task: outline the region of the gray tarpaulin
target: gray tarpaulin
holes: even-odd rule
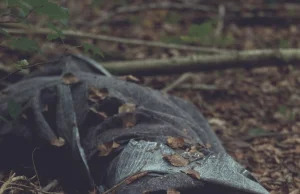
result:
[[[96,187],[100,193],[142,172],[148,172],[133,181],[126,181],[113,190],[116,194],[165,193],[169,189],[174,189],[181,193],[249,193],[264,194],[268,193],[255,179],[248,171],[232,159],[225,151],[219,140],[209,126],[197,108],[190,103],[179,98],[167,95],[151,89],[113,77],[98,64],[88,59],[76,56],[63,56],[47,64],[21,81],[8,87],[2,91],[0,110],[1,116],[9,120],[9,123],[1,120],[0,127],[0,153],[1,159],[0,168],[12,168],[20,170],[24,166],[33,172],[31,157],[33,149],[37,147],[35,156],[35,160],[41,179],[47,176],[60,179],[66,190],[72,193],[83,193]],[[8,101],[12,100],[22,106],[22,112],[17,119],[10,118]],[[183,140],[184,144],[177,147],[171,146],[169,137],[176,141]],[[119,111],[122,106],[135,106],[129,111]],[[180,162],[173,160],[170,156],[178,157]],[[101,155],[104,147],[109,152]],[[107,145],[118,145],[111,148]]]

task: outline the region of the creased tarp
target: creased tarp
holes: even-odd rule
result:
[[[217,193],[268,193],[248,172],[231,158],[225,151],[219,140],[210,128],[200,112],[191,104],[179,98],[163,94],[157,91],[111,77],[106,71],[102,72],[107,76],[100,75],[101,68],[95,68],[95,63],[76,56],[64,56],[46,65],[43,69],[33,73],[22,81],[9,87],[2,91],[5,95],[0,98],[0,110],[1,116],[9,117],[7,110],[7,100],[12,99],[23,105],[25,117],[21,117],[16,121],[8,123],[1,121],[0,130],[0,150],[8,155],[7,150],[1,148],[1,143],[23,140],[33,148],[37,146],[41,147],[40,157],[35,159],[54,170],[59,168],[54,166],[56,158],[49,158],[44,150],[54,149],[52,157],[63,157],[63,162],[59,163],[63,175],[53,173],[69,180],[73,190],[82,192],[98,186],[99,191],[107,189],[117,184],[122,180],[138,172],[148,171],[152,173],[128,185],[122,185],[114,192],[119,193],[163,192],[169,188],[175,188],[183,193],[197,193],[201,191]],[[175,167],[162,158],[167,153],[176,153],[183,156],[186,154],[184,149],[173,149],[166,145],[169,136],[183,138],[191,145],[199,144],[204,145],[210,144],[212,147],[203,149],[204,157],[198,158],[185,167]],[[129,128],[124,126],[123,121],[127,113],[119,113],[118,108],[125,103],[131,103],[137,105],[134,112],[136,123]],[[108,90],[108,96],[99,102],[90,102],[89,97],[89,87]],[[99,156],[97,146],[114,141],[121,145],[107,156]],[[78,83],[67,85],[62,81],[62,76],[70,72],[79,79]],[[182,172],[185,168],[192,168],[200,173],[200,180],[194,179]],[[64,146],[57,148],[51,145],[61,137],[66,141]],[[107,118],[101,118],[89,108],[94,107],[99,111],[106,113]],[[158,148],[148,154],[147,149],[154,145]],[[22,152],[22,147],[14,151]],[[46,105],[48,110],[43,110]],[[2,158],[6,156],[0,153]]]

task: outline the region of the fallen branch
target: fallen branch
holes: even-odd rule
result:
[[[174,44],[162,43],[164,42],[149,41],[134,39],[130,39],[118,37],[102,35],[84,32],[69,30],[63,30],[62,33],[66,36],[67,36],[92,39],[106,41],[115,42],[140,46],[158,47],[163,48],[174,49],[190,51],[193,51],[209,53],[223,53],[234,52],[231,50],[222,49],[214,48],[209,48],[194,46],[184,45]],[[54,32],[50,29],[44,28],[32,29],[26,28],[28,29],[21,28],[23,29],[17,29],[1,28],[11,34],[39,34],[43,35],[47,34],[51,34]]]
[[[135,61],[113,62],[109,62],[101,63],[107,70],[113,73],[118,74],[124,74],[153,75],[162,74],[179,73],[201,71],[214,70],[218,70],[232,68],[250,68],[267,66],[271,66],[288,65],[295,62],[300,62],[300,49],[279,49],[275,50],[268,49],[264,50],[252,50],[236,52],[227,54],[217,55],[195,55],[184,57],[179,57],[167,59],[158,59]]]

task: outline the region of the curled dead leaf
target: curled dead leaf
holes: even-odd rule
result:
[[[181,156],[177,154],[172,154],[170,155],[163,155],[163,158],[169,162],[174,166],[179,167],[185,166],[189,164],[189,161]]]
[[[199,172],[192,169],[187,169],[189,170],[181,171],[193,178],[200,180],[200,173]]]
[[[107,88],[103,88],[99,89],[98,88],[91,86],[93,87],[89,87],[89,97],[88,97],[90,101],[95,102],[101,101],[105,99],[108,95],[108,90]]]
[[[97,148],[99,151],[99,156],[108,156],[111,152],[114,149],[119,147],[120,145],[117,143],[113,141],[111,142],[110,142],[98,145]]]
[[[51,140],[51,145],[58,146],[56,147],[61,147],[65,144],[65,140],[63,138],[59,137],[59,138]]]
[[[184,142],[185,143],[183,138],[179,137],[170,137],[170,135],[167,139],[167,143],[170,147],[175,149],[180,148],[182,148],[184,146]]]
[[[80,81],[74,74],[70,73],[67,73],[63,75],[62,80],[63,78],[63,83],[68,85],[78,83]]]

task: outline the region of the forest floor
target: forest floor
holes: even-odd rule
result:
[[[288,64],[284,66],[278,67],[274,66],[251,69],[232,69],[201,72],[194,72],[182,83],[169,90],[168,93],[181,97],[195,104],[204,115],[223,143],[228,153],[244,166],[251,171],[254,175],[271,194],[300,194],[300,71],[299,64]],[[186,44],[183,37],[190,33],[192,25],[198,26],[212,19],[217,18],[218,14],[209,11],[205,12],[189,10],[174,9],[148,9],[120,14],[115,14],[112,18],[102,21],[98,19],[113,13],[118,7],[137,6],[150,3],[141,0],[123,1],[116,2],[108,0],[99,1],[97,5],[91,6],[91,1],[59,1],[61,5],[69,8],[71,14],[70,27],[73,29],[91,33],[135,39]],[[192,45],[218,48],[242,50],[257,49],[300,48],[300,23],[284,9],[285,3],[276,4],[279,8],[271,13],[250,17],[246,17],[243,13],[247,11],[253,13],[266,11],[269,5],[261,1],[254,1],[248,0],[241,3],[234,3],[237,8],[241,10],[241,14],[226,18],[226,11],[223,22],[223,27],[217,32],[217,26],[213,28],[218,37],[222,37],[228,41],[205,41],[203,37],[194,41]],[[11,64],[18,60],[26,58],[32,63],[42,61],[55,55],[66,53],[83,53],[83,48],[74,46],[87,42],[96,45],[105,55],[104,61],[140,60],[147,59],[159,59],[197,54],[197,52],[172,49],[129,45],[116,42],[110,42],[77,37],[66,37],[63,44],[59,41],[48,41],[42,36],[36,36],[45,55],[14,51],[5,47],[0,47],[1,63],[6,64]],[[182,74],[143,76],[136,75],[140,80],[140,84],[145,85],[158,90],[162,90],[176,81]],[[42,18],[28,17],[35,25],[43,27],[47,25],[47,20]],[[215,0],[206,5],[215,9]],[[246,5],[252,5],[254,9],[247,9]],[[159,3],[159,1],[151,1],[151,3]],[[205,4],[198,3],[198,5],[205,6]]]

